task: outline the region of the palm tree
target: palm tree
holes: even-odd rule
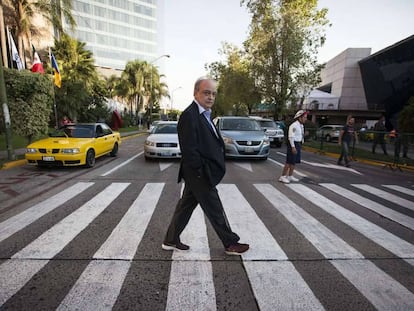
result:
[[[71,12],[72,6],[72,0],[40,0],[36,1],[28,0],[3,0],[3,13],[5,18],[6,24],[15,29],[15,34],[17,38],[19,54],[21,59],[25,59],[24,47],[28,50],[30,50],[30,44],[32,35],[39,35],[35,27],[33,27],[33,19],[36,13],[42,15],[45,19],[51,23],[55,30],[55,37],[59,38],[63,31],[62,14],[73,30],[76,24]]]
[[[56,103],[58,107],[59,115],[66,115],[75,120],[81,110],[86,106],[90,105],[90,98],[94,96],[103,97],[103,91],[100,85],[104,81],[100,79],[94,63],[93,53],[86,48],[86,44],[75,39],[63,33],[60,40],[55,40],[55,44],[54,54],[58,62],[61,74],[62,83],[62,87],[56,90]]]

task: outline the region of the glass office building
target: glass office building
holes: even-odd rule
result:
[[[86,43],[86,47],[93,53],[96,66],[118,70],[123,70],[127,61],[138,59],[148,61],[155,58],[158,54],[159,47],[158,26],[158,9],[157,4],[158,0],[74,0],[72,13],[76,21],[77,25],[75,32],[71,34],[81,41]],[[68,25],[64,28],[68,29]]]

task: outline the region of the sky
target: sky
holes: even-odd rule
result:
[[[172,99],[169,105],[176,109],[182,110],[190,104],[193,99],[193,89],[195,80],[206,74],[205,64],[224,60],[219,53],[223,42],[229,42],[241,48],[248,35],[248,29],[251,17],[245,6],[241,7],[239,0],[166,0],[164,6],[163,38],[164,42],[163,51],[160,55],[167,54],[171,57],[162,57],[157,62],[161,74],[164,74]],[[324,46],[319,50],[318,59],[321,63],[326,62],[339,54],[347,48],[371,48],[372,54],[414,34],[414,0],[318,0],[318,8],[328,8],[328,18],[332,26],[326,29],[327,40]]]

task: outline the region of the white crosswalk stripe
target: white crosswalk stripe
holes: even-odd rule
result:
[[[396,211],[385,204],[399,205],[409,212],[414,209],[412,201],[403,197],[413,196],[414,192],[410,189],[395,185],[376,186],[364,184],[341,185],[324,183],[318,185],[328,189],[323,193],[318,193],[315,186],[296,183],[286,185],[259,183],[252,185],[267,205],[267,213],[276,213],[291,225],[289,230],[296,230],[300,238],[308,242],[327,264],[377,310],[414,310],[414,289],[407,286],[413,279],[400,283],[390,271],[386,271],[371,258],[366,258],[363,250],[352,245],[334,229],[325,224],[326,219],[315,218],[302,205],[306,200],[308,208],[316,208],[349,227],[382,250],[389,252],[399,258],[414,275],[414,245],[336,202],[337,198],[344,197],[363,209],[367,209],[405,227],[404,230],[414,230],[414,218]],[[250,194],[243,194],[236,184],[221,184],[217,187],[232,229],[240,235],[242,242],[251,244],[251,249],[240,257],[243,270],[254,300],[260,310],[326,310],[325,301],[319,296],[298,267],[283,247],[287,247],[260,217]],[[60,310],[111,310],[123,296],[123,288],[132,273],[132,264],[141,265],[137,257],[150,261],[149,255],[138,251],[145,238],[154,216],[165,218],[165,212],[156,208],[165,194],[165,183],[147,183],[131,200],[131,204],[113,225],[87,259],[85,267],[75,278],[54,308]],[[103,213],[128,189],[132,194],[131,183],[111,183],[70,214],[9,256],[0,265],[0,307],[13,298],[18,298],[22,288],[33,281],[35,275],[46,269],[58,254],[73,241],[82,231],[91,226],[97,217],[111,217],[109,213]],[[159,305],[168,310],[218,310],[217,290],[215,266],[218,262],[232,266],[232,261],[219,261],[211,254],[212,242],[202,210],[198,206],[180,239],[191,246],[190,252],[162,252],[160,245],[154,245],[161,257],[171,254],[166,300]],[[52,211],[57,211],[75,197],[84,195],[84,190],[98,185],[80,182],[65,190],[0,223],[0,246],[13,240],[15,234],[38,222],[42,222],[43,216]],[[360,194],[362,190],[379,201],[369,199]],[[167,226],[169,217],[162,223]],[[164,235],[166,227],[160,229]]]

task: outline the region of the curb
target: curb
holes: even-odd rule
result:
[[[376,166],[382,166],[383,168],[388,167],[392,169],[392,170],[397,169],[414,172],[414,168],[413,166],[403,165],[396,165],[395,163],[378,161],[370,160],[359,158],[354,162],[358,162]],[[318,154],[327,156],[333,158],[338,158],[340,154],[325,152],[321,152],[320,150],[309,147],[304,147],[303,145],[302,149],[311,152],[318,153]]]

